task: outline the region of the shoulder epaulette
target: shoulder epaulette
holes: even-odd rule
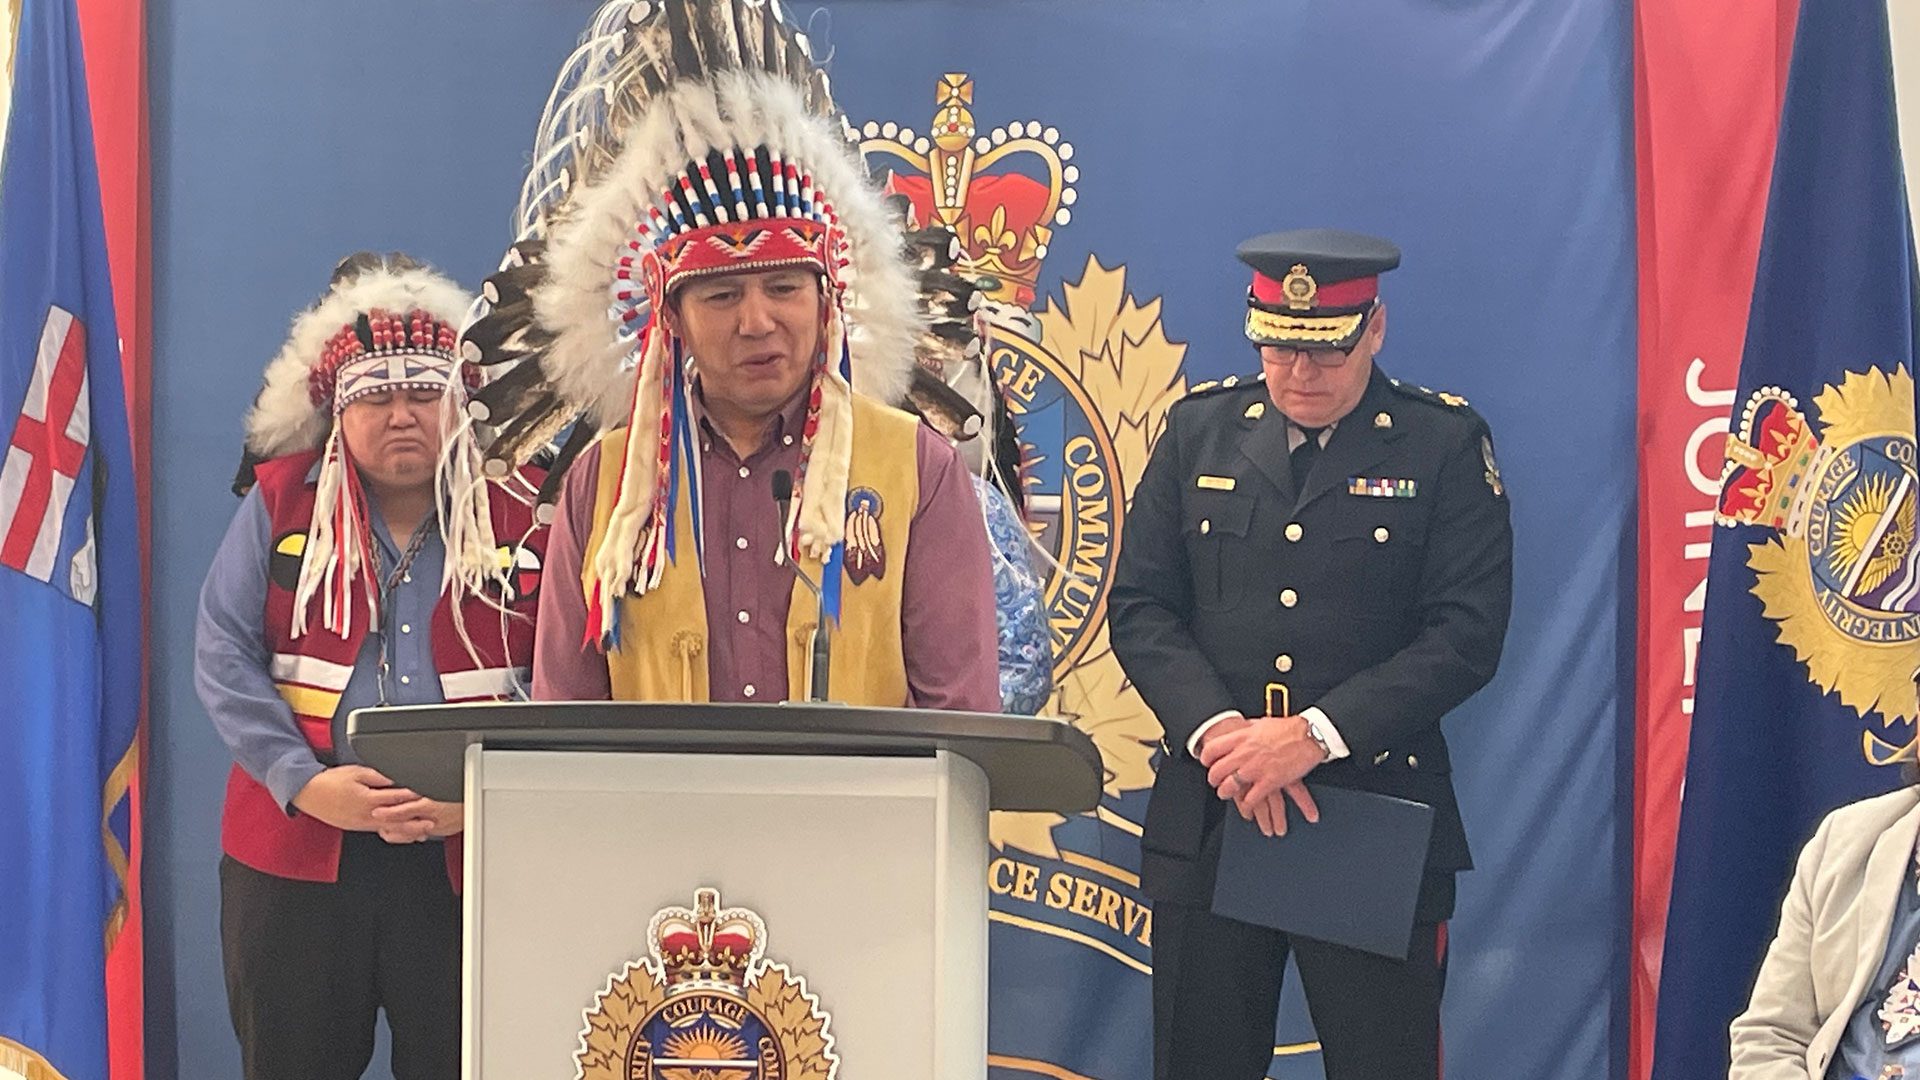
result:
[[[1466,409],[1470,406],[1468,400],[1460,395],[1445,391],[1438,391],[1391,378],[1387,381],[1394,390],[1407,397],[1454,409]]]
[[[1221,380],[1210,380],[1191,385],[1188,389],[1187,398],[1202,396],[1230,389],[1244,388],[1261,382],[1261,375],[1257,373],[1249,376],[1229,376]]]

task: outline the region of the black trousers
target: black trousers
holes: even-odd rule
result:
[[[385,1010],[391,1034],[391,1069],[396,1080],[458,1080],[460,1073],[461,961],[461,906],[447,878],[443,842],[390,845],[372,833],[348,833],[337,883],[300,882],[265,874],[224,856],[220,864],[223,961],[231,1014],[247,1080],[358,1080],[372,1059],[377,1011]]]
[[[1444,923],[1417,924],[1409,959],[1399,960],[1221,918],[1203,909],[1162,901],[1154,904],[1153,949],[1154,1075],[1157,1080],[1258,1080],[1267,1076],[1285,963],[1291,952],[1299,969],[1311,1019],[1320,1038],[1326,1080],[1437,1080],[1440,1076],[1439,1007],[1445,978]]]

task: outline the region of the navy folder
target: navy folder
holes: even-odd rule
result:
[[[1408,954],[1415,909],[1433,823],[1432,806],[1395,797],[1334,786],[1308,784],[1321,816],[1319,823],[1308,823],[1289,801],[1287,834],[1268,838],[1229,805],[1226,815],[1212,910],[1219,916],[1400,959]]]

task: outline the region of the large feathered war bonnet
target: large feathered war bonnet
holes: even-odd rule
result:
[[[538,451],[580,413],[586,414],[557,456],[543,501],[551,501],[554,480],[600,428],[630,425],[624,456],[600,467],[619,470],[618,495],[600,545],[586,554],[587,637],[602,649],[616,645],[617,601],[652,588],[689,543],[701,558],[699,454],[689,412],[698,363],[659,315],[682,283],[713,275],[799,266],[819,272],[823,288],[821,349],[814,360],[785,556],[824,561],[830,605],[837,602],[852,440],[851,393],[900,403],[913,376],[915,346],[925,327],[897,221],[870,180],[806,40],[774,0],[614,0],[601,6],[581,44],[563,67],[539,130],[516,221],[519,238],[483,290],[485,304],[462,336],[470,360],[515,368],[477,395],[471,410],[494,431],[486,468],[500,475]],[[677,537],[672,509],[685,489],[696,535]]]

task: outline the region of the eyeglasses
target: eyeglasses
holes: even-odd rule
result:
[[[1281,346],[1265,346],[1262,351],[1276,367],[1297,367],[1303,358],[1320,368],[1339,368],[1351,359],[1351,350],[1289,348]]]

